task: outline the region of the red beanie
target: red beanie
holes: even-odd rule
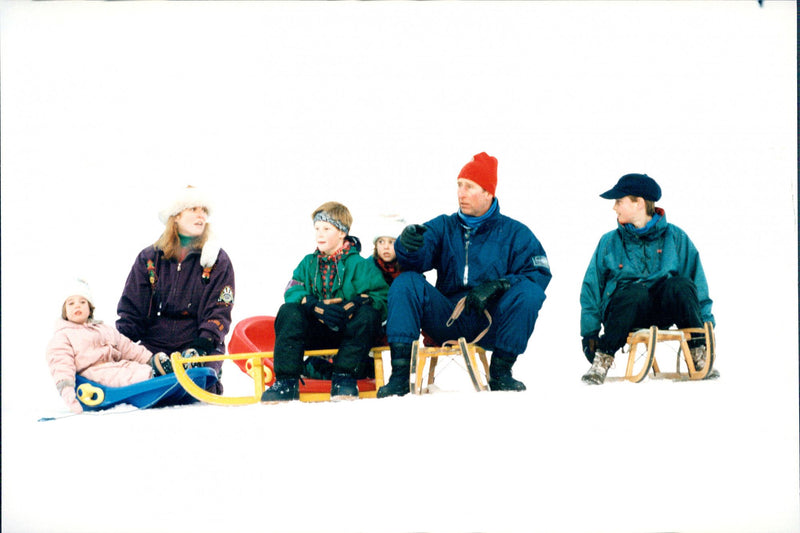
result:
[[[458,178],[463,178],[475,182],[488,192],[494,196],[497,182],[497,170],[498,162],[496,158],[491,156],[484,152],[481,152],[473,157],[472,161],[466,164],[459,173]]]

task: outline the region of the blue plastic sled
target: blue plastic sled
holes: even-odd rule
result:
[[[169,374],[131,385],[122,387],[108,387],[87,379],[79,375],[76,376],[76,394],[79,401],[85,411],[94,411],[108,409],[120,404],[129,404],[141,409],[179,405],[194,403],[199,401],[190,395],[180,384],[174,374]],[[196,367],[187,369],[188,376],[199,386],[207,390],[214,386],[218,380],[216,373],[212,368],[202,367]]]

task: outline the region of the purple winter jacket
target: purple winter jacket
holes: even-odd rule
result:
[[[225,337],[231,325],[231,313],[234,301],[234,270],[229,257],[224,250],[220,249],[208,281],[203,279],[203,269],[200,264],[201,252],[193,249],[181,262],[163,258],[163,251],[151,245],[138,255],[127,279],[117,310],[118,318],[116,325],[119,332],[134,341],[138,341],[152,352],[164,352],[168,354],[188,348],[197,337],[204,337],[211,340],[216,347],[213,353],[225,353]],[[153,261],[155,282],[152,288],[148,273],[148,261]],[[219,370],[221,362],[208,364]]]

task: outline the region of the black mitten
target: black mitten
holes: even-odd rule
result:
[[[599,338],[596,333],[593,335],[589,335],[582,337],[582,346],[583,352],[585,356],[589,362],[593,362],[595,355]]]
[[[488,304],[494,299],[499,297],[511,287],[510,283],[507,279],[499,279],[485,282],[471,290],[468,294],[465,301],[465,310],[469,311],[473,311],[477,313],[482,313]]]
[[[424,225],[410,225],[405,227],[399,238],[399,241],[407,251],[413,252],[418,250],[422,247],[424,240],[423,234],[428,230]]]
[[[351,320],[360,306],[367,304],[371,301],[371,296],[364,294],[360,294],[353,299],[348,301],[343,305],[343,309],[346,314],[347,320]]]
[[[315,318],[315,313],[314,309],[318,302],[318,298],[312,294],[308,294],[305,298],[305,301],[301,304],[306,317],[311,318]]]
[[[347,315],[341,304],[337,303],[326,303],[318,301],[314,308],[314,312],[317,319],[333,331],[339,331],[345,324],[347,320]]]
[[[189,348],[194,348],[199,355],[207,355],[210,353],[214,352],[216,347],[213,341],[205,337],[198,337],[190,343]]]

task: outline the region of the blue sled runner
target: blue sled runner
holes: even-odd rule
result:
[[[76,376],[76,396],[85,411],[97,411],[111,408],[120,404],[129,404],[142,409],[191,404],[199,401],[187,392],[177,380],[174,374],[169,374],[131,385],[122,387],[108,387],[87,379],[79,375]],[[216,373],[212,368],[202,367],[189,368],[186,372],[193,382],[204,389],[208,390],[215,386],[218,380]]]

